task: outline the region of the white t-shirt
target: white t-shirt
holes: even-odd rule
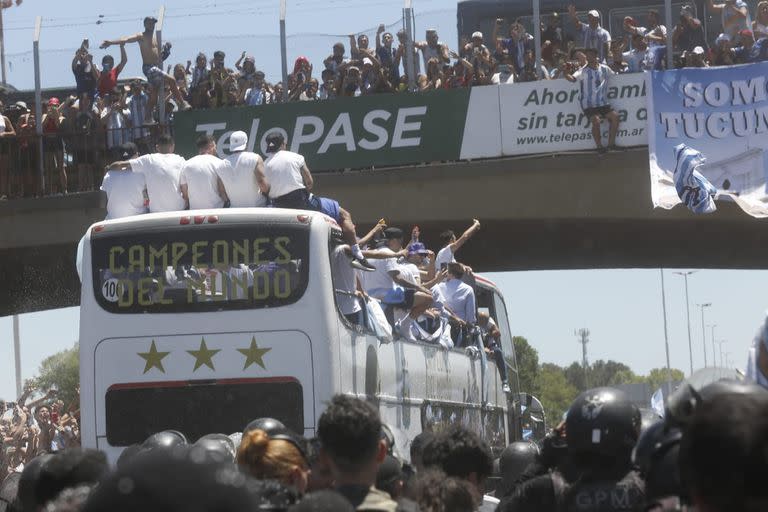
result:
[[[441,249],[436,256],[435,263],[435,267],[438,271],[442,270],[444,264],[456,262],[453,252],[450,245],[448,245]]]
[[[269,195],[272,199],[280,197],[296,190],[305,188],[301,172],[302,167],[306,164],[303,156],[299,154],[285,150],[281,150],[269,157],[265,163],[265,175],[270,186]]]
[[[510,84],[514,83],[514,73],[510,72],[500,73],[498,72],[493,75],[491,79],[491,83],[496,85],[503,84]]]
[[[454,278],[446,282],[441,283],[433,289],[433,297],[441,302],[451,310],[457,317],[466,322],[472,323],[476,323],[476,304],[474,290],[468,285],[459,280]]]
[[[334,250],[332,258],[332,266],[333,280],[335,289],[350,293],[355,293],[356,289],[356,274],[354,268],[350,265],[350,260],[346,253],[347,246],[343,245],[339,245]],[[346,294],[338,293],[336,298],[339,308],[344,315],[350,315],[358,312],[362,309],[359,301],[356,297]]]
[[[144,202],[144,190],[146,186],[145,175],[138,173],[119,171],[108,171],[104,177],[100,189],[107,193],[107,220],[142,214],[147,212]]]
[[[220,208],[223,207],[223,201],[218,192],[218,179],[217,168],[222,165],[222,161],[218,157],[211,155],[206,154],[196,156],[187,161],[182,169],[181,178],[181,185],[186,184],[188,193],[190,210],[200,209]]]
[[[372,259],[368,262],[375,268],[375,272],[368,272],[364,273],[364,280],[363,284],[367,293],[376,298],[380,299],[384,297],[388,291],[394,288],[395,284],[392,278],[389,274],[390,271],[400,271],[396,258],[388,258],[386,259]]]
[[[175,154],[169,154],[153,153],[130,160],[131,169],[135,173],[144,175],[149,199],[149,212],[184,211],[184,201],[180,191],[180,179],[181,169],[185,162],[184,158]]]
[[[255,171],[257,164],[261,162],[261,157],[257,154],[245,151],[240,151],[226,157],[216,170],[223,183],[232,207],[255,207],[266,206],[267,202],[265,197],[261,193],[257,183]]]
[[[418,268],[415,264],[410,263],[406,262],[400,263],[398,265],[401,277],[407,281],[417,285],[421,285],[421,274]]]

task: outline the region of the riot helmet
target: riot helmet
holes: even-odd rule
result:
[[[616,454],[617,450],[631,450],[637,441],[640,429],[640,414],[638,408],[632,404],[624,392],[615,388],[602,387],[585,391],[577,397],[568,410],[566,421],[566,438],[569,454],[597,454],[610,456]]]
[[[681,481],[678,465],[679,451],[682,434],[680,429],[660,421],[653,424],[641,434],[632,455],[633,461],[646,482],[646,500],[650,502],[672,496],[681,496],[684,490]]]
[[[667,422],[680,427],[684,429],[689,423],[697,408],[716,397],[722,395],[743,395],[757,393],[763,393],[767,391],[757,384],[732,380],[723,379],[710,384],[698,390],[688,384],[682,386],[671,395],[668,401],[666,411]]]
[[[540,452],[536,444],[524,441],[516,441],[507,446],[502,452],[499,459],[499,469],[502,479],[506,482],[512,482],[518,479],[529,465],[537,460]]]
[[[184,434],[175,430],[166,430],[154,434],[147,438],[142,444],[142,448],[147,450],[158,449],[171,449],[180,446],[186,446],[188,442]]]
[[[264,418],[259,418],[252,421],[244,428],[243,435],[244,435],[253,430],[262,430],[271,435],[271,433],[285,430],[288,428],[283,423],[276,419],[268,417],[262,417]]]
[[[218,462],[235,462],[236,448],[232,440],[224,434],[207,434],[196,441],[192,446],[191,454],[192,456],[204,454],[206,459]]]

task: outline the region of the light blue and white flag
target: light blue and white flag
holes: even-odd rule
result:
[[[651,407],[657,414],[663,418],[665,413],[664,404],[664,400],[663,393],[661,387],[651,396]]]
[[[680,199],[693,213],[700,214],[712,213],[717,209],[714,200],[717,190],[698,170],[706,160],[702,153],[684,144],[678,144],[674,149],[676,165],[673,177],[677,192]]]

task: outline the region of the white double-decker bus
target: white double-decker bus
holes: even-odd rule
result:
[[[364,398],[378,405],[383,420],[393,431],[399,451],[407,455],[410,439],[423,430],[437,431],[449,424],[461,423],[483,435],[496,453],[519,435],[519,418],[504,392],[494,362],[462,349],[446,349],[434,344],[381,340],[365,328],[350,324],[338,310],[330,257],[341,236],[336,222],[317,212],[265,208],[212,210],[145,215],[94,224],[83,238],[80,337],[81,423],[83,445],[106,451],[113,460],[125,446],[141,442],[152,433],[170,428],[184,432],[192,441],[209,432],[238,432],[252,419],[265,416],[277,418],[294,430],[311,437],[326,402],[337,392]],[[516,365],[504,300],[494,284],[477,277],[477,306],[487,309],[501,331],[513,398],[518,390]]]

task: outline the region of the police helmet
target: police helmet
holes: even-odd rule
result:
[[[624,392],[614,388],[602,387],[592,389],[580,394],[570,406],[566,420],[566,436],[568,451],[572,453],[584,453],[614,455],[616,450],[621,449],[631,450],[638,438],[640,429],[640,414],[638,408],[632,404]]]
[[[678,465],[679,448],[682,437],[682,432],[678,427],[670,426],[663,422],[656,422],[641,434],[632,456],[634,462],[646,482],[646,498],[648,502],[671,496],[681,496],[684,490],[681,481]]]
[[[709,401],[718,396],[734,394],[738,395],[760,393],[768,393],[766,389],[754,383],[723,379],[710,384],[698,390],[688,384],[682,386],[671,395],[668,401],[666,413],[667,422],[685,428],[688,424],[697,408],[702,404]]]
[[[202,454],[214,461],[219,462],[235,462],[236,448],[232,440],[224,434],[208,434],[197,440],[192,446],[192,452],[193,456],[198,453]]]
[[[231,441],[232,441],[236,451],[238,450],[241,443],[243,434],[240,432],[237,432],[233,433],[228,436]]]
[[[267,417],[259,418],[252,421],[244,428],[243,435],[244,435],[251,431],[259,429],[264,431],[270,435],[275,432],[286,430],[288,428],[283,423],[276,419]]]
[[[186,446],[188,442],[184,434],[175,430],[166,430],[154,434],[147,438],[142,444],[142,448],[147,450],[158,449],[171,449],[180,446]]]
[[[500,474],[503,480],[510,482],[518,479],[529,465],[537,460],[540,452],[536,444],[524,441],[516,441],[507,446],[501,453],[499,461],[499,468]]]
[[[137,444],[133,444],[123,449],[116,462],[116,466],[119,468],[123,467],[138,454],[143,450],[142,445]]]

